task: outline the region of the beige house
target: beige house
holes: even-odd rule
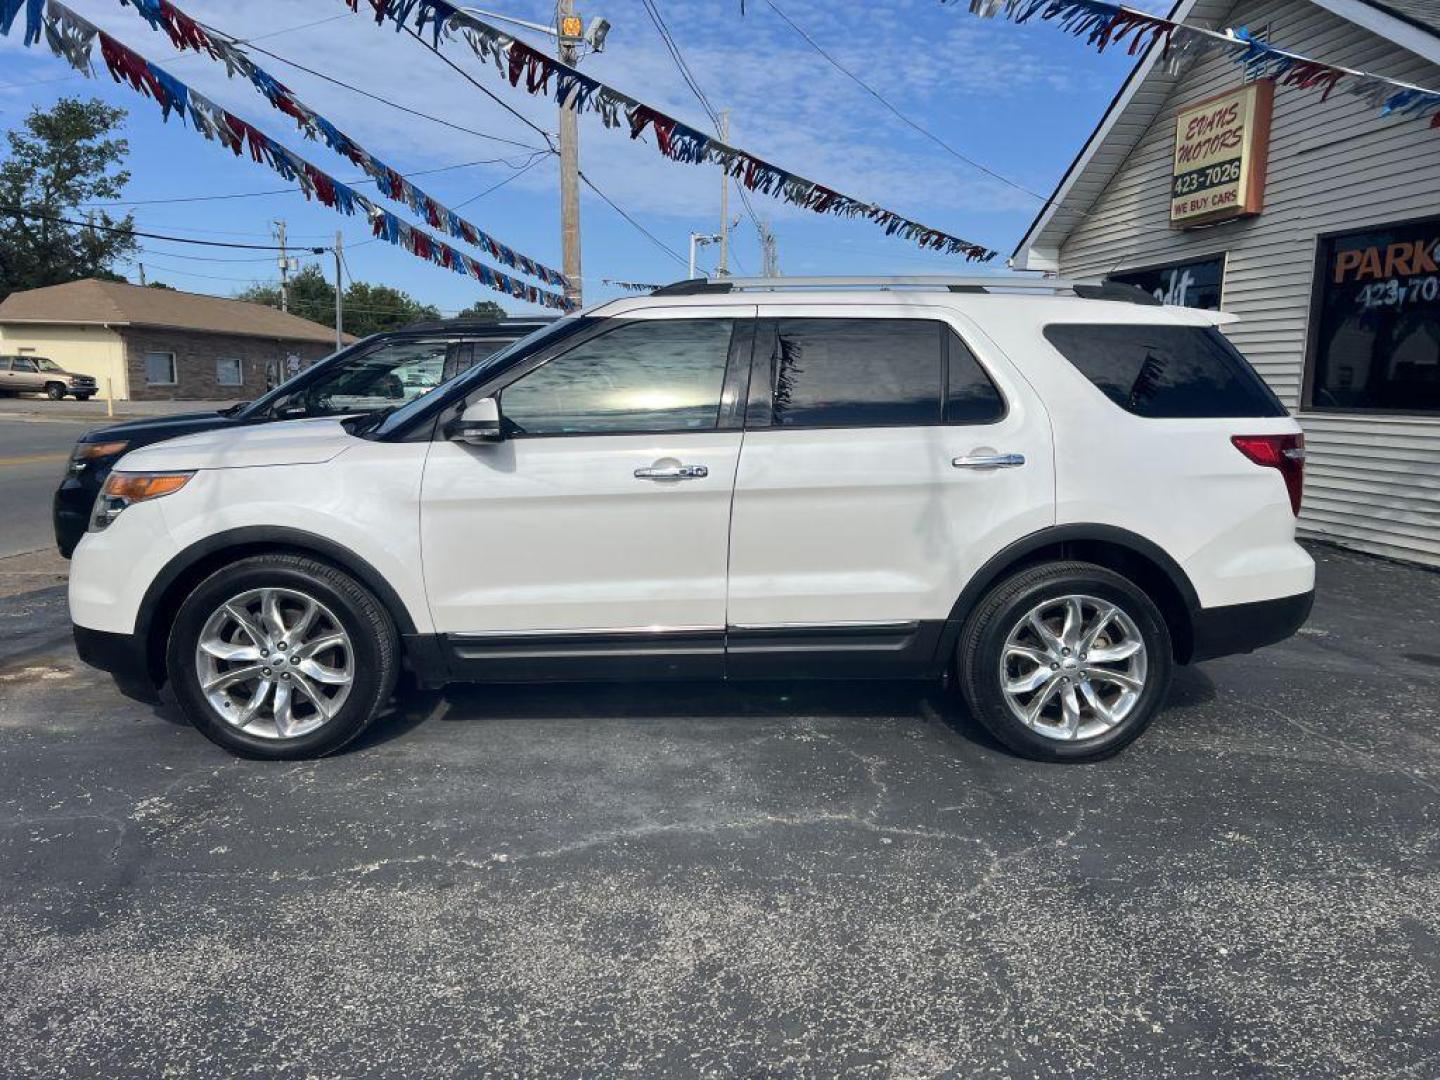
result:
[[[296,371],[334,351],[336,342],[334,329],[260,305],[212,296],[91,279],[14,293],[0,303],[0,354],[46,356],[69,371],[96,376],[103,397],[108,386],[116,399],[242,400],[252,398]]]
[[[1240,317],[1226,332],[1298,418],[1306,432],[1308,459],[1301,527],[1304,534],[1377,553],[1440,566],[1440,134],[1422,120],[1390,118],[1351,94],[1252,83],[1235,63],[1219,54],[1173,64],[1158,45],[1145,54],[1012,256],[1013,266],[1075,277],[1109,276],[1145,288],[1167,302],[1223,309]],[[1428,87],[1440,87],[1440,0],[1180,0],[1171,17],[1207,28],[1248,27],[1280,48]],[[1240,127],[1254,108],[1255,132]]]

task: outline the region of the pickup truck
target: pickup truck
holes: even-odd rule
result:
[[[31,355],[0,355],[0,393],[7,394],[29,393],[43,393],[52,400],[62,400],[67,394],[81,401],[89,400],[98,390],[97,380],[92,376],[68,372],[48,358]]]

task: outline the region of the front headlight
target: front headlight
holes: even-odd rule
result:
[[[112,473],[108,478],[96,503],[90,524],[91,531],[101,531],[114,521],[124,509],[135,503],[153,500],[180,490],[194,475],[194,471],[164,473]]]
[[[125,440],[102,442],[81,442],[76,444],[70,459],[70,471],[78,475],[90,465],[102,459],[113,458],[122,455],[130,444]]]

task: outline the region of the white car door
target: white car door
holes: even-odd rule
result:
[[[626,315],[538,363],[529,360],[499,381],[504,441],[477,446],[436,436],[425,465],[420,513],[424,571],[434,625],[449,640],[453,663],[477,677],[692,675],[722,674],[730,503],[742,436],[740,388],[748,374],[754,307],[670,307]]]
[[[757,330],[744,446],[737,477],[732,519],[728,611],[728,672],[739,677],[789,674],[910,675],[929,667],[945,621],[970,575],[1005,545],[1054,521],[1054,472],[1048,418],[1032,389],[991,342],[959,314],[945,308],[798,304],[766,308]]]

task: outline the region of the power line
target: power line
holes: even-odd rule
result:
[[[301,193],[301,188],[292,186],[261,191],[208,195],[171,197],[143,200],[121,200],[77,204],[81,209],[173,204],[214,201],[222,201],[283,194]],[[527,164],[520,166],[514,165],[504,158],[484,159],[400,174],[405,179],[483,165],[503,164],[510,168],[523,170],[536,162],[538,155],[548,155],[548,150],[538,149],[531,153]],[[377,182],[371,176],[341,181],[351,187]]]
[[[524,124],[542,136],[551,152],[558,153],[548,132],[540,127],[482,84],[476,80],[460,67],[408,26],[403,26],[407,33],[424,47],[442,60],[446,65]]]
[[[578,174],[580,180],[613,209],[617,213],[659,248],[684,266],[688,266],[688,260],[662,241],[638,222],[603,192],[581,170]]]
[[[723,134],[719,115],[700,86],[655,0],[642,0],[643,5],[650,16],[682,78],[709,117],[717,135]],[[757,232],[758,237],[764,242],[765,230],[743,185],[736,184],[735,189],[738,193],[746,213]],[[729,184],[733,180],[727,173],[725,182]],[[723,227],[729,229],[728,221]]]
[[[494,184],[477,194],[455,204],[454,208],[458,210],[477,201],[511,182],[541,162],[548,155],[548,151],[542,151],[527,164],[519,168],[508,177]]]
[[[248,39],[237,41],[237,44],[247,45],[259,40],[271,38],[321,25],[347,17],[345,13],[332,16],[291,27],[285,28],[254,36]],[[78,79],[87,77],[78,73],[60,77],[13,84],[0,84],[0,89],[16,89]],[[166,63],[171,64],[198,59],[198,55],[177,50],[171,57],[166,58]]]
[[[863,89],[906,125],[927,138],[959,160],[1008,186],[1042,202],[1048,202],[1047,197],[1031,190],[965,155],[935,134],[903,113],[882,94],[837,60],[813,39],[801,26],[796,23],[772,0],[764,1],[786,24],[829,63]]]
[[[468,128],[390,100],[334,77],[325,74],[260,47],[254,47],[255,50],[281,63],[403,112],[473,136],[530,150],[540,149],[532,145]],[[526,120],[527,124],[544,134],[540,129]]]
[[[27,218],[89,229],[95,231],[134,236],[209,247],[255,250],[278,251],[283,250],[276,245],[247,244],[234,242],[216,241],[173,236],[145,231],[107,226],[88,221],[80,221],[31,211],[20,207],[0,206],[0,215]],[[326,249],[314,246],[311,253],[318,253]]]

